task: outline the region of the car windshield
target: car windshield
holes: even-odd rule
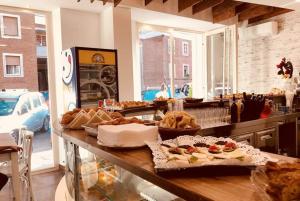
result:
[[[17,103],[18,99],[10,98],[0,98],[0,116],[6,116],[12,114],[13,111]]]

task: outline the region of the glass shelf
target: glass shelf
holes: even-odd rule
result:
[[[75,145],[71,146],[66,146],[66,150],[68,154],[68,159],[67,166],[75,167],[74,176],[69,176],[68,189],[74,193],[75,191],[74,201],[183,201],[183,200],[172,194],[135,175],[128,171],[108,161],[98,157],[90,152]],[[66,170],[71,169],[66,166]],[[72,155],[74,159],[71,158]]]

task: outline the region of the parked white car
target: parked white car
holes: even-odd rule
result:
[[[47,132],[49,129],[49,112],[48,107],[45,102],[45,100],[42,94],[38,92],[14,91],[4,91],[0,93],[0,133],[9,132],[13,130],[21,127],[25,127],[29,130],[34,132],[39,131]]]

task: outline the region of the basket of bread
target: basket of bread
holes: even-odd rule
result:
[[[194,135],[201,129],[199,125],[196,123],[196,119],[186,112],[182,111],[173,111],[171,112],[167,112],[163,118],[159,125],[159,133],[161,137],[162,140],[173,139],[179,136],[186,135]]]
[[[252,171],[251,180],[256,187],[257,191],[259,195],[263,201],[300,201],[300,160],[297,161],[290,163],[281,161],[276,163],[274,162],[267,162],[265,166],[260,166],[255,169],[257,170]]]

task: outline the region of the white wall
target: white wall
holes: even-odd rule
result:
[[[117,7],[118,8],[109,7],[101,12],[100,14],[96,13],[90,13],[82,11],[78,11],[69,9],[61,9],[61,22],[62,44],[62,48],[65,49],[75,46],[92,47],[110,49],[117,49],[118,53],[118,62],[119,84],[119,92],[120,100],[134,100],[133,79],[133,65],[132,52],[131,9],[127,8]]]
[[[244,91],[251,92],[251,91],[259,93],[268,93],[274,87],[280,88],[284,86],[284,81],[281,77],[277,75],[278,70],[276,66],[280,62],[283,57],[290,59],[294,66],[294,76],[298,76],[300,69],[300,42],[299,38],[300,34],[300,12],[292,12],[270,19],[278,21],[279,29],[279,33],[276,35],[266,37],[262,37],[251,40],[241,39],[239,40],[238,49],[238,65],[238,88],[240,92]]]
[[[114,24],[113,11],[113,7],[109,7],[101,12],[99,16],[100,30],[99,30],[101,34],[100,35],[100,44],[101,48],[108,49],[113,49],[115,48],[114,41]]]
[[[113,9],[114,27],[114,43],[115,47],[118,51],[118,64],[119,82],[119,86],[120,100],[133,100],[134,98],[133,66],[132,45],[132,29],[131,12],[131,8],[126,8],[118,7]]]
[[[61,22],[62,44],[62,48],[67,49],[74,46],[91,47],[97,48],[101,47],[100,42],[100,31],[99,14],[97,13],[88,12],[62,8],[61,11]]]

